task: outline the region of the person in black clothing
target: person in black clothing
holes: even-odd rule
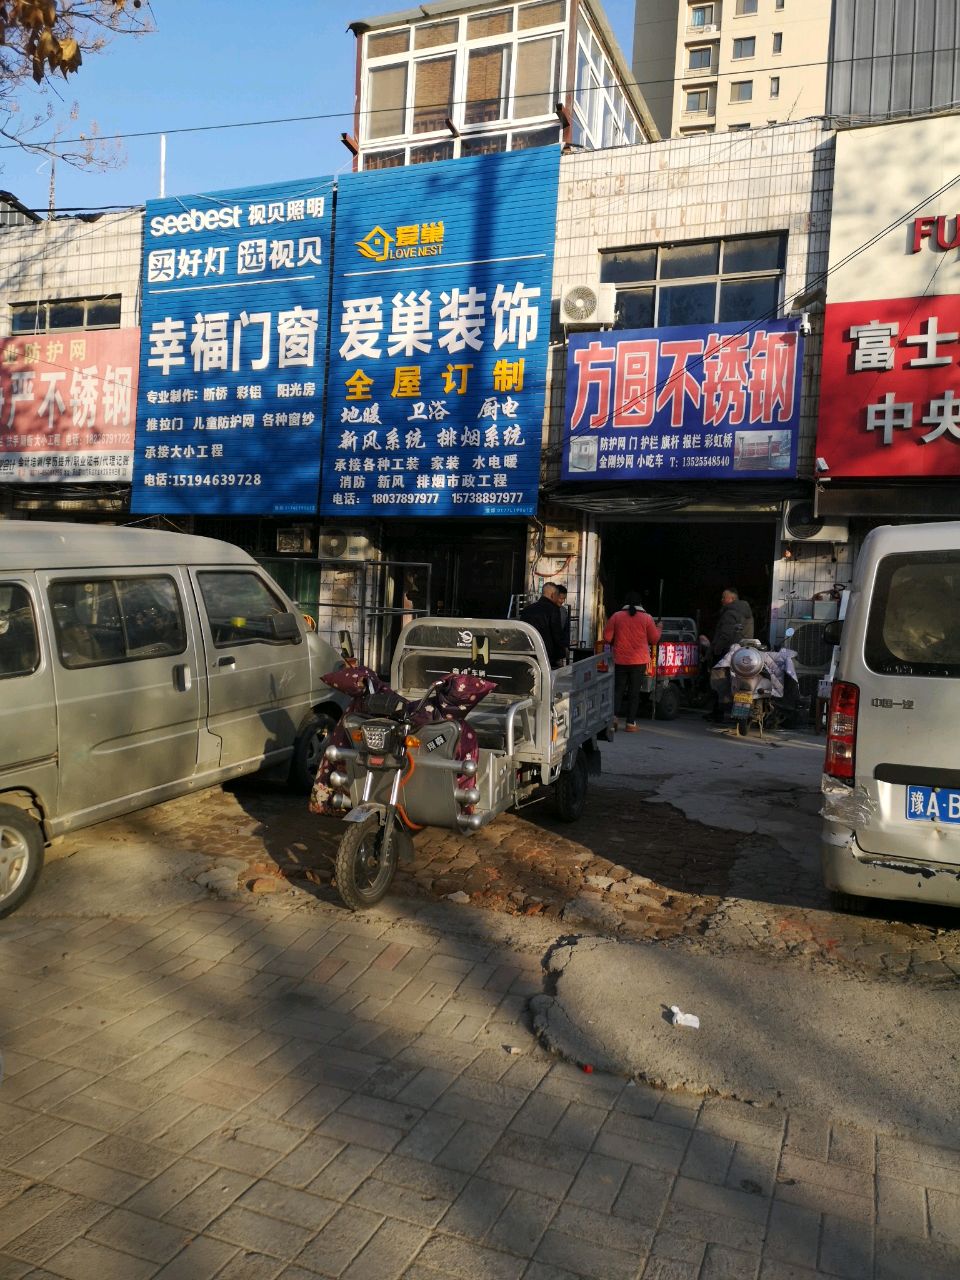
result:
[[[554,583],[545,583],[542,589],[542,595],[537,601],[526,606],[519,615],[521,620],[534,627],[542,637],[549,662],[553,668],[562,665],[566,655],[566,646],[561,611],[559,605],[559,591]]]
[[[712,640],[700,635],[701,646],[711,667],[723,658],[733,644],[741,640],[754,638],[754,622],[750,605],[745,600],[741,600],[736,589],[727,588],[721,594],[721,611],[714,632]],[[706,717],[715,722],[720,722],[724,719],[725,706],[717,695],[712,709]]]

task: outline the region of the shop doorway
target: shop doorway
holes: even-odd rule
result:
[[[385,544],[388,559],[427,562],[431,567],[429,601],[425,601],[430,613],[439,616],[506,618],[512,594],[523,590],[526,531],[524,526],[493,531],[486,525],[477,526],[471,521],[451,527],[452,522],[444,522],[443,527],[408,533],[388,529]],[[411,582],[411,598],[416,595],[420,584]],[[415,603],[422,604],[418,595]]]
[[[655,522],[603,522],[600,527],[600,597],[608,616],[622,605],[625,594],[633,589],[640,592],[644,607],[654,614],[694,617],[702,633],[711,634],[719,612],[719,598],[724,587],[733,587],[751,605],[759,639],[768,640],[772,579],[778,530],[776,520],[763,521]]]

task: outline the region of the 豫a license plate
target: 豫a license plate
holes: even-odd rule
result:
[[[750,692],[735,692],[733,699],[732,713],[735,718],[746,718],[750,715],[753,703],[753,694]]]
[[[960,824],[960,790],[955,790],[914,785],[908,785],[906,791],[906,815],[907,819]]]

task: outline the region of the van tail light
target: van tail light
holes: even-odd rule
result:
[[[859,695],[859,687],[850,683],[841,681],[833,683],[829,712],[824,770],[828,776],[851,783],[855,775],[855,758]]]

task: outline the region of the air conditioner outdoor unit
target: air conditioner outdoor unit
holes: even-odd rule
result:
[[[321,560],[361,560],[370,558],[372,551],[370,539],[360,530],[348,528],[327,527],[319,530],[317,556]]]
[[[827,644],[824,638],[824,632],[827,625],[826,621],[801,618],[792,618],[786,620],[786,630],[792,630],[793,634],[784,638],[783,645],[796,651],[795,666],[798,674],[824,674],[829,668],[834,647]]]
[[[560,289],[560,320],[565,327],[596,327],[614,324],[616,304],[616,287],[612,284],[602,284],[595,282],[568,283]]]
[[[847,521],[835,520],[830,523],[815,515],[812,499],[787,500],[784,506],[781,534],[782,540],[788,542],[846,543],[849,537],[849,529]]]
[[[311,530],[307,527],[295,527],[278,529],[276,535],[276,552],[286,554],[310,554],[313,549],[313,544]]]

